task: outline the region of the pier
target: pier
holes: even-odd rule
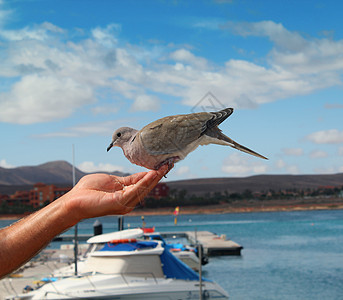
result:
[[[196,238],[203,247],[205,255],[209,256],[232,255],[241,255],[242,246],[231,240],[227,239],[225,235],[219,236],[211,232],[207,231],[200,231],[196,233],[193,231],[187,232],[188,240],[196,242]]]
[[[159,232],[163,238],[186,238],[190,244],[194,245],[197,244],[201,244],[205,255],[210,256],[233,255],[241,255],[242,246],[231,240],[227,239],[225,235],[220,236],[214,233],[207,231],[174,231],[172,232]],[[74,235],[61,235],[57,237],[52,241],[74,241]],[[77,237],[79,241],[87,241],[93,235],[81,234]]]

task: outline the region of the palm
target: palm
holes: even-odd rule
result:
[[[84,176],[74,188],[75,196],[70,204],[74,207],[76,213],[80,213],[84,219],[85,215],[87,218],[99,216],[105,214],[125,214],[131,211],[152,189],[166,172],[165,167],[162,172],[154,171],[137,173],[127,177],[120,177],[104,174],[95,174]]]

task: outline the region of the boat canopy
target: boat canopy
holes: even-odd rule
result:
[[[110,243],[106,243],[103,248],[102,248],[98,251],[134,251],[139,250],[157,248],[155,247],[159,244],[156,242],[149,242],[143,241],[140,241],[136,242],[124,243],[114,244]]]
[[[188,266],[177,258],[171,253],[170,253],[166,248],[160,256],[162,265],[162,267],[163,271],[167,279],[168,278],[197,281],[199,280],[199,275]],[[211,281],[204,278],[201,279],[204,281]]]

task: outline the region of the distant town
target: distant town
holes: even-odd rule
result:
[[[188,194],[186,190],[180,190],[170,189],[167,183],[159,183],[142,202],[140,208],[162,208],[180,206],[204,206],[235,203],[235,204],[253,202],[266,202],[278,200],[281,203],[285,202],[289,203],[305,200],[328,199],[328,198],[343,201],[343,186],[320,186],[314,189],[307,188],[299,190],[295,189],[271,190],[260,192],[254,192],[248,189],[240,193],[230,193],[227,191],[210,193],[200,196]],[[71,186],[67,187],[59,187],[53,184],[35,183],[31,190],[17,191],[10,195],[4,194],[0,194],[0,214],[23,214],[32,212],[52,202],[66,193],[71,189]]]

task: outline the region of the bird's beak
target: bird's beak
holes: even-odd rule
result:
[[[113,146],[113,142],[111,142],[111,143],[107,148],[107,153]]]

